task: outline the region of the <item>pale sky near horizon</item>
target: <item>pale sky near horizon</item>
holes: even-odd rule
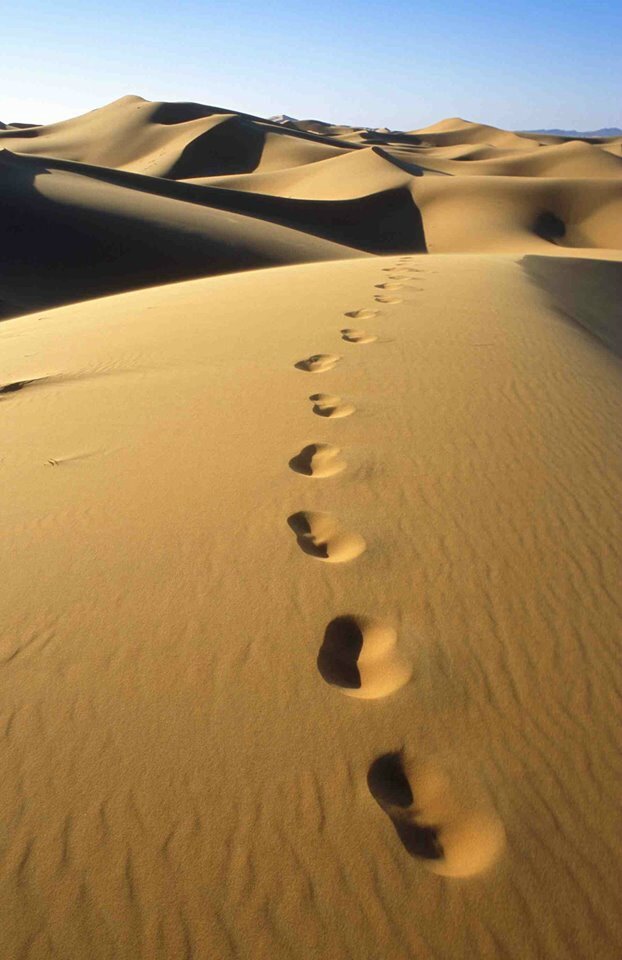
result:
[[[178,0],[174,5],[160,0],[112,0],[104,7],[85,0],[23,0],[2,12],[3,53],[0,63],[0,121],[47,123],[75,116],[130,93],[152,100],[195,101],[265,116],[281,113],[342,123],[413,130],[452,115],[513,129],[561,127],[583,130],[622,125],[621,93],[622,2],[525,1],[521,4],[483,0],[478,5],[461,0],[380,3],[367,0],[319,0],[299,4],[277,0],[208,3],[197,0]]]

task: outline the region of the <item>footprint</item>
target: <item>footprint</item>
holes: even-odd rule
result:
[[[381,289],[393,290],[394,289],[400,289],[403,284],[391,281],[383,282],[375,285],[376,288]]]
[[[350,328],[341,329],[342,339],[348,342],[358,344],[365,344],[377,341],[378,337],[376,335],[370,334],[364,331]]]
[[[395,304],[403,302],[401,298],[393,296],[387,295],[376,295],[374,298],[377,302],[389,304]]]
[[[445,877],[467,877],[483,872],[497,860],[505,844],[505,833],[499,818],[489,809],[464,806],[453,795],[448,779],[442,771],[430,764],[416,766],[405,761],[404,752],[391,752],[376,759],[369,769],[367,781],[372,796],[391,820],[401,842],[411,856],[424,860],[429,870]]]
[[[404,686],[411,677],[411,668],[402,658],[397,649],[397,633],[391,626],[369,617],[346,615],[336,618],[328,624],[317,660],[319,672],[327,683],[337,686],[347,695],[363,699],[373,699],[386,696]]]
[[[379,311],[371,309],[357,309],[359,310],[348,311],[343,315],[354,319],[369,319],[373,318],[377,316]]]
[[[332,369],[339,361],[342,357],[332,354],[318,354],[309,357],[296,363],[295,367],[306,372],[317,373],[326,372]]]
[[[293,471],[310,477],[323,478],[335,475],[343,471],[347,465],[344,460],[339,459],[340,448],[331,444],[323,443],[315,443],[306,446],[294,457],[289,462],[289,466]]]
[[[290,516],[287,522],[296,535],[298,544],[303,551],[311,556],[326,562],[337,563],[346,562],[356,558],[366,550],[366,543],[360,535],[343,530],[338,520],[330,514],[310,511],[301,511]]]
[[[356,409],[352,403],[342,401],[341,397],[328,394],[317,393],[308,397],[313,403],[313,411],[316,415],[328,418],[341,418],[349,416],[354,413]]]

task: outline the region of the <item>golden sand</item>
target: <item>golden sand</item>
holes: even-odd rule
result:
[[[463,960],[619,960],[622,950],[620,780],[620,428],[621,159],[613,144],[550,143],[454,120],[411,134],[411,142],[368,144],[361,130],[280,128],[256,118],[128,98],[28,138],[0,132],[0,180],[24,218],[23,242],[33,242],[29,273],[6,270],[0,368],[2,511],[0,870],[3,907],[0,958],[32,960],[281,960]],[[274,198],[271,217],[241,199]]]

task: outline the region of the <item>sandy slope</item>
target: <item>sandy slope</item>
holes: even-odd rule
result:
[[[7,303],[6,314],[73,301],[161,282],[286,263],[350,258],[361,254],[353,249],[312,234],[307,230],[288,226],[227,209],[214,208],[183,186],[181,196],[176,184],[157,180],[155,193],[148,177],[122,176],[114,169],[100,176],[98,169],[12,154],[0,151],[0,196],[3,212],[0,222],[3,256],[0,292]]]
[[[220,173],[232,173],[253,169],[258,165],[269,168],[307,163],[343,152],[346,147],[338,142],[328,143],[298,131],[284,131],[278,126],[254,117],[200,104],[151,102],[136,96],[127,96],[84,115],[54,124],[23,130],[4,131],[0,135],[2,145],[11,150],[41,156],[51,156],[158,176],[177,178]]]
[[[601,341],[613,338],[621,265],[516,256],[434,255],[297,265],[154,288],[9,320],[1,325],[0,418],[3,430],[1,723],[2,894],[1,957],[113,960],[360,958],[618,959],[622,950],[619,794],[620,601],[616,590],[620,537],[619,362]]]

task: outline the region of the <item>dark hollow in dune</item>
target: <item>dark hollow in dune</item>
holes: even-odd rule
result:
[[[560,241],[566,235],[566,227],[563,221],[550,211],[545,211],[538,216],[534,224],[534,232],[541,238],[553,243]]]

